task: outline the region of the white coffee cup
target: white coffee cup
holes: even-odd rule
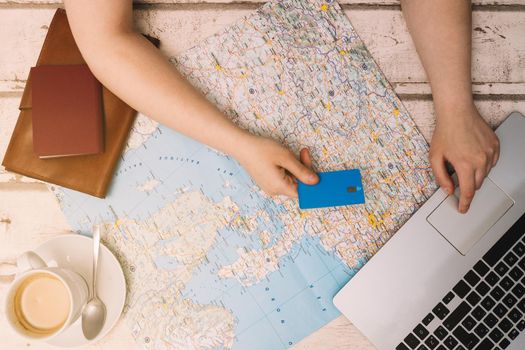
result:
[[[15,332],[26,339],[35,340],[48,340],[60,334],[78,319],[89,295],[89,290],[85,281],[78,273],[63,267],[48,267],[44,261],[35,253],[30,251],[23,254],[17,259],[17,271],[15,279],[9,288],[5,302],[5,307],[8,323]]]

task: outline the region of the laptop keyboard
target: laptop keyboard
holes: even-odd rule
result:
[[[430,312],[396,348],[396,350],[407,350],[411,349],[424,350],[462,350],[466,349],[485,350],[506,349],[525,327],[525,213],[447,294],[435,306]]]

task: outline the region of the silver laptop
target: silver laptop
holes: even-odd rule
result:
[[[525,350],[525,117],[514,111],[496,131],[501,143],[500,159],[476,194],[467,214],[458,214],[457,209],[458,188],[453,196],[439,189],[351,280],[334,298],[334,305],[380,350],[433,349],[502,349]]]

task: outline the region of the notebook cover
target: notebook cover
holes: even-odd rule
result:
[[[103,149],[102,116],[101,85],[91,72],[87,65],[46,65],[31,68],[32,86],[33,148],[36,155],[42,158],[94,154],[101,153]]]
[[[102,198],[106,195],[116,164],[123,149],[136,114],[134,110],[103,86],[102,93],[104,124],[104,136],[105,152],[100,154],[60,158],[40,159],[33,153],[31,96],[31,75],[29,75],[20,104],[20,114],[2,163],[6,170],[79,191]],[[64,9],[57,9],[50,25],[36,65],[72,65],[85,64],[71,32]],[[146,37],[158,47],[158,39]]]

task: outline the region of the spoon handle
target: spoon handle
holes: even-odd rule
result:
[[[97,298],[96,286],[97,276],[97,267],[99,254],[100,238],[100,225],[95,225],[94,227],[93,242],[93,264],[92,285],[92,296],[93,298]]]

